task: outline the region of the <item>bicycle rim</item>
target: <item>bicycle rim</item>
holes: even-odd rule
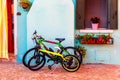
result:
[[[28,68],[33,71],[39,70],[40,69],[44,66],[46,61],[45,56],[41,55],[36,55],[32,57],[31,57],[29,61],[28,62]]]
[[[27,67],[28,67],[28,62],[30,58],[38,54],[40,54],[40,53],[37,48],[32,48],[28,50],[24,55],[22,59],[23,64]]]
[[[66,55],[68,56],[63,57],[67,60],[62,62],[62,66],[65,70],[69,72],[73,72],[77,71],[80,67],[79,59],[74,55]]]
[[[63,56],[70,55],[76,55],[74,56],[78,57],[80,64],[82,63],[82,55],[79,50],[73,47],[65,47],[67,48],[63,48],[65,49],[61,51],[61,54],[65,55]]]

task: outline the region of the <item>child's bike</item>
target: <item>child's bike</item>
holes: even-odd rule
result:
[[[35,47],[28,50],[23,57],[23,63],[26,67],[30,67],[28,68],[32,70],[37,70],[43,67],[46,61],[46,60],[45,56],[49,57],[48,61],[46,62],[53,61],[55,62],[53,63],[58,63],[60,62],[62,64],[63,68],[67,69],[67,71],[75,71],[80,67],[80,65],[82,61],[82,56],[79,50],[73,47],[62,47],[64,46],[60,43],[66,39],[64,38],[57,38],[55,39],[59,41],[58,42],[54,42],[49,40],[46,40],[40,36],[38,36],[36,30],[33,34],[33,38],[31,38],[35,41],[36,45]],[[70,66],[66,68],[67,65],[64,64],[67,64],[66,61],[69,63],[69,61],[67,61],[67,59],[69,60],[70,56],[72,61],[73,60],[75,59],[76,62],[78,59],[79,64],[76,66],[79,66],[79,67],[75,68],[77,69],[72,69],[73,68],[73,65],[72,68],[71,68],[72,70],[69,69],[70,67]],[[58,45],[57,51],[55,52],[50,48],[48,49],[44,43],[44,42],[48,42],[49,43]],[[50,65],[47,67],[51,68],[51,66],[54,64]]]
[[[55,65],[56,64],[61,63],[62,67],[67,71],[72,72],[77,71],[79,69],[80,65],[79,59],[74,55],[70,55],[64,56],[61,54],[54,52],[46,50],[40,49],[39,50],[42,54],[43,52],[43,55],[39,54],[36,55],[30,58],[30,60],[28,62],[28,67],[29,69],[34,71],[37,70],[41,69],[45,64],[46,62],[46,57],[45,59],[46,55],[52,62],[53,60]],[[48,66],[49,69],[51,69],[51,66]],[[53,55],[55,56],[51,56],[51,54]]]

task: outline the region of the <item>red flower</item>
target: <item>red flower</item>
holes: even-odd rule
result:
[[[25,10],[29,5],[30,4],[24,3],[23,2],[22,6]]]
[[[100,18],[98,17],[92,17],[91,19],[92,23],[99,23],[100,22]]]

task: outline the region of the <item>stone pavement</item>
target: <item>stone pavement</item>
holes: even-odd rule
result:
[[[32,71],[30,70],[22,64],[14,62],[10,62],[10,61],[8,62],[0,61],[0,80],[120,80],[120,65],[116,65],[102,64],[82,64],[80,68],[77,72],[68,72],[64,70],[61,66],[57,66],[55,70],[54,66],[53,68],[54,69],[50,70],[46,67],[43,68],[37,71]]]

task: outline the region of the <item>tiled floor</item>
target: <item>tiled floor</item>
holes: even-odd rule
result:
[[[0,58],[0,62],[16,62],[16,55],[15,57],[14,53],[9,53],[8,56],[10,58],[6,59],[8,58]]]
[[[77,72],[68,72],[64,70],[61,66],[59,68],[57,65],[56,70],[54,66],[53,70],[50,70],[46,67],[43,68],[37,71],[31,71],[22,64],[14,62],[6,62],[8,61],[4,62],[3,61],[1,62],[0,63],[0,80],[120,80],[120,65],[113,65],[97,64],[82,64],[80,68]]]
[[[82,64],[80,68],[77,72],[68,72],[66,71],[60,66],[53,67],[52,70],[49,70],[48,67],[44,67],[41,69],[37,71],[32,71],[30,70],[22,64],[18,63],[16,63],[15,58],[15,56],[14,55],[10,55],[10,56],[9,60],[5,59],[0,59],[0,80],[120,80],[120,65],[116,65],[102,64]]]

